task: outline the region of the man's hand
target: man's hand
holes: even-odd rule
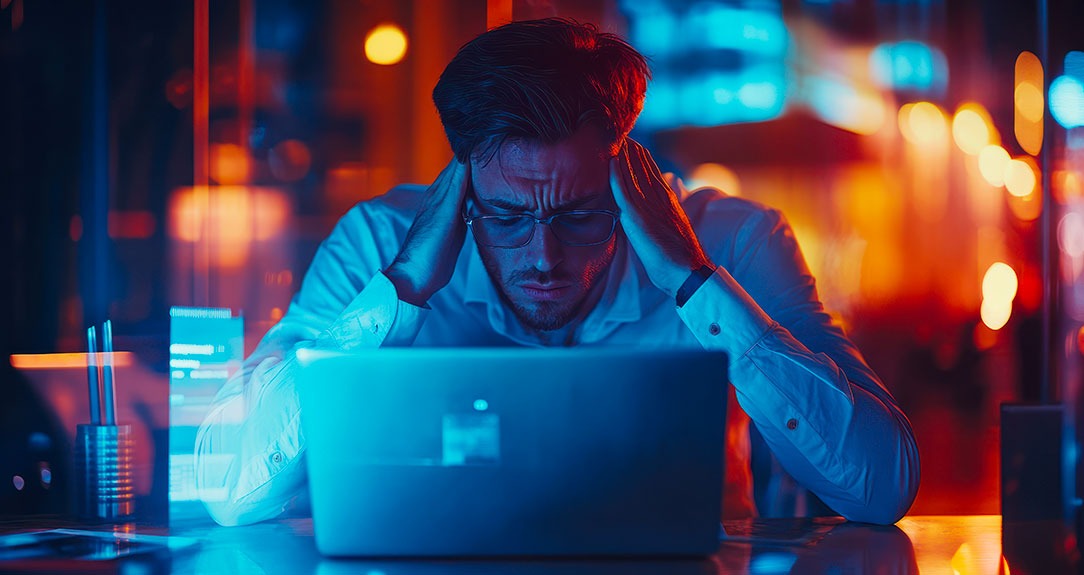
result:
[[[400,299],[415,306],[424,306],[431,296],[445,286],[450,280],[460,251],[465,240],[466,226],[462,218],[463,207],[470,177],[470,163],[461,164],[454,157],[425,193],[421,205],[397,257],[384,272],[394,285]]]
[[[643,263],[652,283],[673,298],[692,271],[704,265],[712,265],[695,234],[686,214],[649,153],[644,147],[627,137],[619,153],[610,162],[610,184],[616,203],[620,210],[620,222],[632,247]]]

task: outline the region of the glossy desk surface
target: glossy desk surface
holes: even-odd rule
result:
[[[161,572],[243,575],[358,573],[362,575],[496,574],[578,574],[591,575],[777,573],[872,574],[935,574],[988,575],[1038,573],[1051,574],[1076,572],[1076,564],[1066,551],[1074,543],[1060,523],[1030,523],[1003,527],[1000,516],[913,516],[887,527],[848,523],[838,519],[765,519],[724,523],[731,537],[756,536],[758,541],[725,541],[715,555],[702,561],[638,560],[501,560],[466,561],[452,560],[338,560],[321,557],[314,545],[312,519],[285,519],[244,527],[195,526],[166,529],[136,526],[127,529],[150,534],[187,536],[201,541],[197,548],[174,557],[171,565],[163,565]],[[0,532],[61,527],[75,528],[79,525],[45,518],[13,518],[0,522]]]

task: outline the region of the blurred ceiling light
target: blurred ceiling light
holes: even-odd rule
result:
[[[1005,149],[998,145],[988,145],[981,150],[978,157],[979,161],[979,167],[981,175],[990,185],[999,187],[1004,185],[1004,178],[1005,168],[1011,157]]]
[[[1042,123],[1044,108],[1043,94],[1041,88],[1044,84],[1044,75],[1041,63],[1036,55],[1025,50],[1017,57],[1015,65],[1014,112],[1014,131],[1017,141],[1025,152],[1032,155],[1038,155],[1042,145],[1043,131]]]
[[[717,163],[703,163],[693,169],[688,178],[687,187],[692,190],[707,186],[716,188],[731,196],[740,196],[741,188],[739,177],[729,168]]]
[[[984,300],[1000,302],[1010,302],[1015,298],[1018,287],[1018,278],[1014,268],[1003,262],[994,262],[985,272],[982,282],[982,294]]]
[[[382,65],[391,65],[400,62],[406,53],[407,45],[407,38],[403,31],[397,26],[393,24],[381,24],[372,29],[366,37],[364,47],[366,56],[371,62]]]
[[[947,130],[945,114],[940,108],[929,102],[917,102],[910,110],[907,120],[910,130],[912,143],[924,146],[932,146],[942,144],[947,140]]]
[[[1031,194],[1035,191],[1037,179],[1035,170],[1030,162],[1018,158],[1009,160],[1005,165],[1003,179],[1007,191],[1014,196],[1023,198]]]
[[[988,300],[983,300],[980,310],[980,316],[983,323],[990,329],[995,331],[999,330],[1006,325],[1011,316],[1012,307],[1010,303]]]
[[[1084,256],[1084,216],[1077,212],[1069,212],[1063,216],[1058,225],[1057,234],[1059,248],[1064,254],[1074,258]]]
[[[1050,110],[1053,117],[1061,126],[1067,129],[1084,126],[1084,84],[1079,78],[1063,75],[1053,80],[1049,88]]]
[[[987,111],[978,103],[966,103],[959,107],[953,119],[952,128],[954,140],[961,150],[970,155],[978,155],[984,147],[991,143],[991,123]]]
[[[230,185],[242,184],[248,181],[250,170],[250,162],[245,150],[236,144],[226,143],[211,143],[210,148],[210,177],[219,184]]]

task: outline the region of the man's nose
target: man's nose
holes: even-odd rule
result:
[[[555,268],[564,259],[564,244],[556,238],[549,225],[541,224],[536,224],[535,233],[526,247],[529,251],[528,256],[533,265],[538,271],[547,272]]]

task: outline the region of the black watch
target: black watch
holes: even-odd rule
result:
[[[688,300],[715,272],[715,268],[707,265],[704,265],[692,271],[689,276],[676,293],[676,304],[680,309]]]

